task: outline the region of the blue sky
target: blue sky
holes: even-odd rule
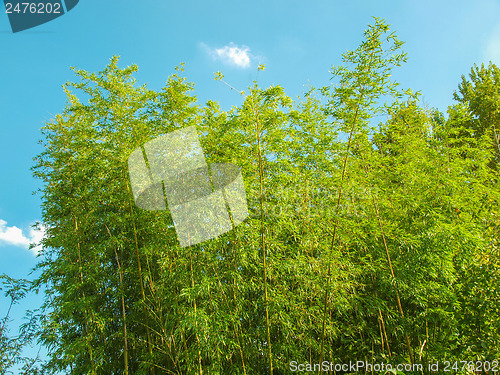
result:
[[[103,69],[113,55],[121,55],[120,66],[138,64],[137,80],[158,90],[179,63],[186,62],[185,76],[196,84],[195,93],[201,102],[211,99],[221,102],[226,109],[241,102],[241,97],[213,78],[215,72],[219,70],[225,74],[227,82],[242,91],[257,78],[262,86],[281,85],[292,98],[301,94],[307,85],[320,86],[328,84],[330,67],[340,63],[342,52],[358,47],[368,23],[373,23],[372,16],[384,18],[405,44],[404,48],[408,53],[408,63],[393,74],[402,85],[422,92],[424,102],[443,111],[452,103],[452,93],[456,89],[462,74],[468,74],[472,64],[491,61],[500,66],[500,0],[407,1],[261,0],[248,1],[238,0],[223,1],[117,0],[112,1],[83,0],[70,12],[49,23],[16,34],[12,34],[6,13],[0,14],[0,201],[0,272],[17,278],[26,277],[37,261],[33,251],[28,250],[28,243],[37,237],[30,229],[30,225],[41,217],[40,196],[31,194],[41,186],[31,175],[32,158],[40,152],[40,126],[64,108],[65,98],[61,85],[74,78],[70,66],[96,71]],[[13,311],[13,317],[19,322],[25,308],[34,308],[41,300],[39,296],[29,298]],[[0,320],[8,309],[7,300],[0,295]],[[266,64],[266,70],[257,74],[258,63]]]

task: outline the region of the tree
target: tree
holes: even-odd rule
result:
[[[5,374],[12,373],[9,369],[17,365],[22,374],[38,374],[39,370],[36,366],[37,361],[39,360],[38,356],[34,358],[29,358],[24,355],[23,350],[33,342],[33,337],[36,333],[38,328],[37,324],[39,318],[34,311],[27,311],[25,317],[28,321],[20,325],[18,336],[9,336],[9,329],[8,324],[10,320],[11,311],[12,307],[25,297],[29,291],[31,286],[31,281],[24,279],[14,279],[5,274],[0,276],[1,283],[0,290],[5,290],[5,294],[10,300],[5,317],[0,322],[0,374]]]
[[[494,64],[490,63],[486,68],[483,63],[480,68],[475,64],[471,69],[468,81],[464,75],[456,93],[454,93],[454,98],[464,109],[468,118],[459,122],[471,132],[473,137],[479,138],[485,135],[491,138],[491,144],[495,151],[490,166],[498,170],[498,166],[500,159],[500,129],[498,125],[500,121],[500,69]]]
[[[33,173],[42,180],[43,220],[48,229],[39,269],[43,272],[32,286],[46,286],[46,299],[39,337],[51,353],[44,368],[48,373],[93,374],[277,374],[289,372],[291,362],[315,364],[324,360],[339,364],[355,358],[371,363],[428,362],[472,355],[490,361],[498,351],[497,279],[498,249],[498,176],[489,163],[495,156],[487,115],[470,131],[471,112],[463,102],[450,109],[448,120],[437,111],[420,108],[418,95],[390,81],[391,70],[405,62],[402,44],[384,21],[376,18],[358,49],[344,53],[344,65],[332,69],[333,84],[318,90],[312,88],[295,102],[278,86],[261,89],[256,81],[247,91],[240,106],[224,112],[214,100],[200,106],[193,95],[194,85],[183,78],[181,65],[158,92],[136,85],[133,75],[138,67],[119,68],[116,56],[101,73],[74,70],[79,81],[64,86],[68,99],[65,110],[43,128],[45,151],[37,157]],[[209,241],[181,249],[169,211],[145,211],[134,204],[127,168],[127,156],[153,138],[191,125],[196,127],[208,163],[232,163],[241,167],[251,216],[231,231]],[[473,103],[474,92],[469,89],[466,103]],[[477,305],[478,292],[488,297]]]

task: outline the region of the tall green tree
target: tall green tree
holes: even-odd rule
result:
[[[467,118],[463,118],[460,122],[461,126],[466,128],[472,136],[478,139],[485,135],[491,139],[491,144],[495,151],[491,161],[490,166],[498,170],[500,159],[500,69],[494,64],[490,63],[486,68],[483,63],[479,68],[476,64],[471,69],[468,79],[463,75],[457,91],[454,94],[454,98],[462,106]]]
[[[402,44],[384,21],[378,18],[365,32],[361,46],[344,54],[344,65],[332,68],[332,84],[317,90],[312,88],[294,102],[279,85],[261,89],[256,81],[242,96],[242,104],[225,112],[214,100],[200,106],[193,95],[194,85],[182,77],[182,64],[159,92],[137,85],[133,77],[138,67],[119,68],[116,56],[102,72],[94,73],[74,69],[78,81],[64,85],[68,100],[64,111],[43,128],[45,150],[37,158],[33,173],[43,181],[42,196],[43,220],[48,229],[35,287],[46,286],[46,298],[39,336],[51,354],[43,369],[48,373],[89,374],[279,374],[290,372],[290,362],[317,364],[324,361],[343,364],[354,358],[371,363],[423,363],[454,358],[492,360],[498,352],[498,222],[498,179],[495,162],[494,113],[477,97],[497,98],[496,70],[490,67],[471,88],[463,82],[460,87],[463,97],[448,115],[422,108],[415,93],[401,90],[390,78],[392,71],[406,60]],[[186,126],[196,126],[208,163],[233,163],[242,169],[250,216],[231,231],[209,241],[183,249],[179,245],[169,211],[145,211],[135,206],[128,177],[127,156],[148,141]]]

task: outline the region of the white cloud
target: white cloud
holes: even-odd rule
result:
[[[497,24],[492,33],[486,45],[485,56],[484,56],[486,61],[490,61],[500,67],[500,24]]]
[[[40,230],[36,230],[31,228],[27,236],[23,232],[23,230],[15,226],[8,226],[6,221],[0,219],[0,246],[14,246],[29,249],[30,244],[33,243],[37,244],[44,238],[45,234],[45,228],[42,226]],[[29,250],[36,255],[41,249],[40,245]]]
[[[202,47],[204,47],[212,57],[214,60],[218,60],[223,62],[224,64],[231,65],[241,68],[246,68],[250,67],[251,61],[253,57],[248,46],[243,45],[240,47],[231,42],[230,44],[225,46],[221,48],[211,48],[206,45],[202,42]]]

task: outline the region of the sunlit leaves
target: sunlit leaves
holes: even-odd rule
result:
[[[474,72],[473,85],[463,82],[461,103],[449,109],[449,117],[420,106],[417,92],[401,89],[391,78],[391,70],[407,61],[400,42],[384,21],[376,18],[358,49],[344,54],[344,64],[332,69],[332,85],[310,90],[297,100],[292,100],[281,86],[262,88],[256,83],[245,92],[233,88],[218,71],[214,78],[241,94],[242,104],[226,112],[213,100],[201,106],[193,95],[194,85],[181,76],[182,65],[159,92],[137,85],[133,76],[138,67],[119,68],[117,57],[98,74],[75,69],[76,82],[64,85],[68,100],[65,110],[43,128],[44,152],[37,157],[33,173],[43,181],[43,221],[48,227],[37,286],[46,285],[46,303],[38,338],[51,350],[45,369],[50,373],[122,374],[127,364],[132,374],[173,373],[268,374],[271,356],[276,373],[288,371],[288,362],[343,361],[350,358],[403,362],[411,359],[430,361],[473,355],[482,359],[498,350],[498,263],[499,211],[498,176],[488,162],[494,154],[490,129],[498,83],[492,78],[497,70]],[[232,163],[241,167],[251,216],[233,230],[217,238],[185,249],[179,247],[170,213],[145,211],[135,207],[128,180],[126,159],[135,148],[158,136],[193,124],[197,128],[208,163]],[[478,97],[490,98],[482,108]],[[267,251],[264,277],[263,247]]]

